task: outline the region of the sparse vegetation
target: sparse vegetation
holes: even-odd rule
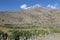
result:
[[[10,27],[9,25],[4,25],[4,26],[0,25],[0,29],[1,31],[0,31],[0,35],[3,34],[6,31],[8,33],[8,37],[11,40],[14,39],[14,40],[19,40],[21,36],[21,38],[24,38],[24,40],[26,40],[29,39],[30,37],[32,37],[32,36],[40,36],[41,35],[43,36],[43,35],[47,35],[51,33],[60,33],[60,29],[57,28],[54,28],[54,27],[38,27],[38,26],[30,26],[26,28],[19,28],[19,27],[15,27],[11,25]],[[25,38],[24,38],[25,37]]]

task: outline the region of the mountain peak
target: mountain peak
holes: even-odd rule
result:
[[[37,4],[33,6],[32,7],[32,8],[37,7],[42,7],[38,4]]]

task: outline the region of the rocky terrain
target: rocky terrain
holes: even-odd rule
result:
[[[55,26],[59,27],[60,25],[60,10],[58,9],[50,9],[42,7],[36,6],[25,10],[16,11],[12,11],[0,12],[0,25],[3,24],[11,24],[18,25],[22,25],[27,26],[25,25],[30,25],[43,26]]]

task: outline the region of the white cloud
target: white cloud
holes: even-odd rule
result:
[[[27,9],[32,7],[27,7],[27,4],[24,4],[19,7],[22,9]]]
[[[20,8],[25,9],[28,7],[26,6],[28,5],[24,4],[20,6]]]
[[[37,6],[37,7],[41,7],[41,5],[40,4],[36,4],[28,7],[28,5],[26,4],[24,4],[19,7],[22,9],[26,9],[33,8]],[[57,9],[58,4],[56,2],[54,5],[48,4],[46,7],[54,9]]]
[[[36,7],[36,6],[40,7],[40,5],[39,4],[35,4],[35,5],[27,7],[27,4],[24,4],[19,7],[22,9],[28,9],[32,7]]]
[[[48,8],[57,9],[57,4],[53,5],[48,4],[47,6]]]

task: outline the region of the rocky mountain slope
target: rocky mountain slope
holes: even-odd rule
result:
[[[0,12],[0,25],[3,24],[11,24],[24,25],[31,25],[44,26],[51,26],[49,25],[54,26],[58,26],[59,28],[60,24],[60,10],[58,9],[50,9],[42,7],[36,6],[25,10],[15,11],[4,12]]]

